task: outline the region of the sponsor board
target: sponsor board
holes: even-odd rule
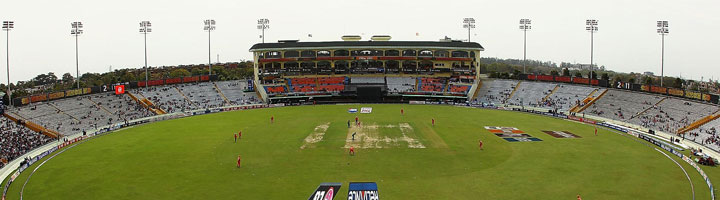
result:
[[[355,108],[350,108],[349,110],[348,108],[348,113],[356,113],[359,111]]]
[[[373,112],[372,111],[372,107],[362,107],[360,111],[360,113],[365,113],[365,114]]]
[[[538,138],[531,137],[529,138],[502,138],[509,142],[527,142],[542,141],[542,140]]]
[[[507,133],[496,133],[495,135],[499,137],[504,137],[502,138],[509,137],[531,137],[530,135],[526,134]]]
[[[425,101],[409,101],[409,104],[425,104]]]
[[[374,182],[351,182],[349,183],[348,194],[348,200],[379,200],[377,184]]]
[[[315,191],[311,195],[308,200],[332,200],[337,194],[340,189],[341,185],[341,183],[321,183]]]
[[[115,90],[115,94],[117,95],[124,94],[125,92],[125,85],[116,85],[114,89]]]
[[[572,133],[568,131],[547,131],[543,130],[542,132],[543,132],[556,138],[581,138],[581,137]]]

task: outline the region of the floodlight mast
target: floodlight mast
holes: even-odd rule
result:
[[[146,79],[145,83],[145,87],[148,88],[149,76],[147,61],[147,34],[151,32],[152,32],[151,26],[151,22],[149,21],[141,21],[140,23],[140,27],[139,32],[144,35],[144,54],[145,60],[144,58],[145,64],[145,75]]]
[[[526,73],[526,37],[527,31],[531,29],[531,20],[529,19],[521,19],[520,22],[520,28],[524,33],[524,42],[523,44],[524,48],[523,55],[524,53],[523,60],[523,73]]]
[[[471,34],[471,29],[474,29],[475,27],[475,19],[473,18],[463,18],[463,28],[467,28],[468,30],[468,42],[471,42],[470,38]]]
[[[257,29],[261,30],[262,32],[261,36],[262,42],[263,44],[265,38],[264,31],[267,29],[269,29],[269,20],[266,18],[262,18],[264,19],[258,19],[257,22],[258,22]]]
[[[208,33],[208,61],[209,77],[211,74],[211,31],[215,30],[216,26],[215,27],[216,23],[215,20],[211,19],[209,19],[204,21],[204,31],[205,29]]]
[[[669,28],[668,21],[657,21],[657,33],[661,35],[661,73],[660,86],[663,87],[664,71],[664,39],[665,35],[669,34]]]
[[[587,20],[586,21],[586,31],[589,31],[591,35],[590,56],[591,60],[590,65],[590,72],[588,80],[588,83],[590,86],[592,82],[593,68],[594,42],[594,33],[598,31],[598,20],[593,19],[589,19]]]
[[[79,65],[78,46],[78,37],[84,33],[83,29],[83,25],[82,22],[77,21],[71,23],[71,35],[75,36],[76,49],[75,47],[76,53],[76,77],[77,87],[79,90],[80,86]]]
[[[6,50],[7,72],[7,76],[8,82],[7,87],[8,101],[8,105],[12,106],[12,93],[10,85],[9,65],[9,34],[10,30],[14,28],[14,21],[3,21],[2,30],[7,32],[6,33]]]

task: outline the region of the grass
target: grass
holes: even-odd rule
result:
[[[49,161],[32,176],[25,190],[26,199],[306,199],[321,182],[343,182],[338,199],[347,194],[347,182],[371,181],[378,183],[380,196],[384,199],[573,199],[579,193],[586,199],[690,199],[692,195],[687,179],[678,166],[654,149],[619,134],[599,129],[599,136],[594,136],[592,126],[541,116],[514,112],[444,106],[408,105],[366,105],[374,108],[372,114],[349,114],[346,109],[363,107],[359,105],[327,105],[277,108],[220,113],[166,121],[134,127],[94,139],[69,150]],[[344,148],[348,131],[346,122],[358,115],[364,125],[408,123],[413,129],[412,136],[427,148],[408,148],[406,143],[396,143],[385,148],[357,149],[357,156],[349,156]],[[508,142],[486,131],[483,126],[512,126],[544,141],[538,142]],[[709,199],[709,191],[696,171],[679,159],[673,158],[683,165],[695,184],[696,199]],[[330,122],[329,126],[321,141],[301,150],[305,139],[317,126]],[[569,131],[583,138],[559,139],[541,132],[543,130]],[[19,199],[18,193],[28,173],[23,173],[10,188],[8,199]],[[379,134],[390,137],[401,135],[399,129],[379,128]],[[242,139],[237,143],[233,143],[233,133],[243,130]],[[238,154],[243,156],[243,168],[234,167]],[[711,178],[718,176],[717,168],[706,169]],[[484,142],[484,150],[479,150],[476,143],[479,138]],[[430,124],[431,117],[436,119],[436,127]],[[270,123],[270,116],[275,116],[275,123]],[[400,108],[404,108],[405,116],[400,115]]]

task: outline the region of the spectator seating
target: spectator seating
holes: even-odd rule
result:
[[[177,85],[176,87],[192,102],[192,105],[196,105],[200,109],[205,109],[217,107],[221,107],[227,104],[222,97],[217,91],[214,86],[212,82],[202,82],[198,83],[193,83]]]
[[[658,96],[634,92],[618,90],[609,90],[602,98],[598,99],[595,103],[582,112],[598,116],[621,121],[626,121],[643,111],[652,106],[663,98]]]
[[[385,84],[385,78],[383,77],[351,77],[350,82],[350,83],[355,84]]]
[[[387,85],[389,92],[394,93],[396,93],[413,92],[416,84],[417,79],[410,77],[387,77]]]
[[[481,103],[495,104],[504,103],[507,98],[512,92],[517,85],[518,81],[514,80],[490,79],[485,81],[484,80],[481,87],[478,92],[478,101]]]
[[[542,103],[542,99],[549,94],[558,84],[541,82],[523,81],[525,82],[520,83],[514,95],[508,100],[508,104],[522,106],[530,106],[539,107]]]
[[[27,152],[48,143],[53,139],[45,135],[32,131],[24,126],[16,123],[3,116],[0,116],[0,159],[5,159],[8,161],[18,158]],[[0,168],[2,168],[4,164],[0,161]]]
[[[258,97],[256,93],[252,92],[247,92],[249,93],[244,92],[248,85],[246,80],[234,80],[232,81],[215,82],[215,83],[229,101],[230,101],[231,105],[242,105],[256,103],[260,102]]]
[[[418,78],[419,82],[418,83],[418,91],[423,92],[439,93],[443,93],[445,89],[445,87],[446,79],[438,78],[430,78],[424,77],[422,78]]]

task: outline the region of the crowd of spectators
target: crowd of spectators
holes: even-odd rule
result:
[[[46,144],[52,140],[50,137],[33,131],[25,127],[25,126],[12,121],[4,117],[0,117],[0,160],[5,161],[0,163],[0,169],[6,164],[5,162],[13,160],[21,156],[31,150]]]

